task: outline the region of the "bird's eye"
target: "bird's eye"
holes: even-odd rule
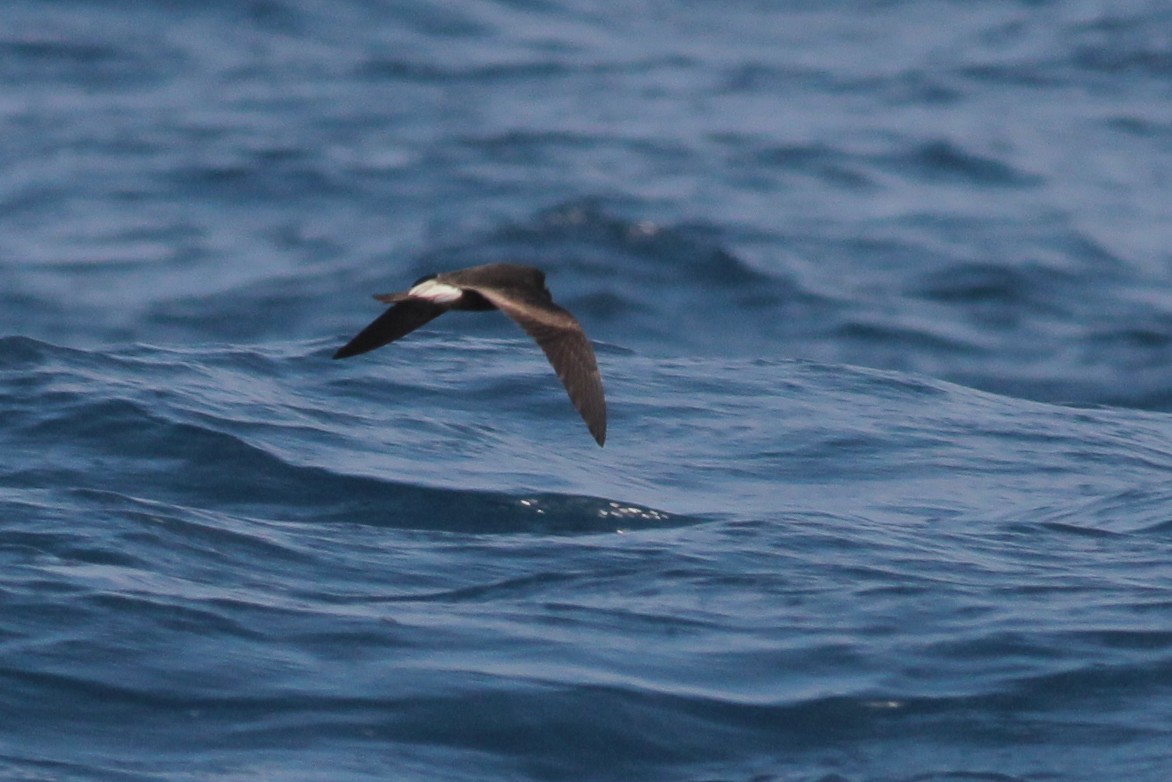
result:
[[[412,284],[412,288],[413,287],[417,286],[426,281],[435,279],[438,276],[435,274],[430,274],[419,278]]]

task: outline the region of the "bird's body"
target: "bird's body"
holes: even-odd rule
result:
[[[542,349],[565,387],[570,399],[599,445],[603,445],[606,433],[606,406],[594,352],[581,327],[570,313],[553,302],[545,283],[545,274],[537,269],[520,265],[495,263],[420,278],[408,291],[374,296],[378,300],[394,305],[335,353],[334,358],[345,358],[375,349],[402,337],[449,310],[500,310],[530,335]]]

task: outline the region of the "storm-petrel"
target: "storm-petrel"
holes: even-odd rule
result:
[[[333,354],[335,359],[361,354],[397,340],[449,310],[500,310],[534,339],[544,352],[595,440],[602,446],[606,436],[606,406],[594,352],[579,323],[570,313],[553,302],[545,283],[545,274],[538,269],[513,264],[495,263],[421,277],[408,291],[374,296],[377,300],[394,305]]]

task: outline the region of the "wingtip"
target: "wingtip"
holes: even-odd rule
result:
[[[337,349],[331,359],[343,359],[362,354],[372,349],[372,348],[357,344],[356,345],[354,340]]]

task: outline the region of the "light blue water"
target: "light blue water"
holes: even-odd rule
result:
[[[1172,145],[1172,13],[1159,3],[652,4],[283,2],[123,4],[19,1],[0,8],[0,778],[19,780],[946,780],[1165,780],[1172,769]],[[502,259],[538,265],[594,341],[611,411],[606,448],[597,449],[537,348],[499,314],[454,313],[380,352],[337,363],[329,355],[382,310],[369,294],[401,289],[422,274]]]

